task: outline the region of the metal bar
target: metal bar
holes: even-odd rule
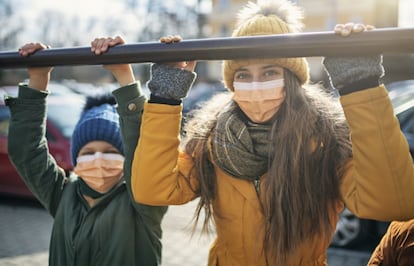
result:
[[[91,53],[90,47],[58,48],[39,51],[28,57],[22,57],[16,52],[0,52],[0,68],[19,68],[33,66],[89,65],[125,63],[163,62],[172,61],[201,60],[217,60],[276,57],[304,57],[327,56],[351,56],[375,54],[401,54],[414,53],[414,28],[382,28],[351,35],[347,37],[338,36],[331,31],[323,32],[315,32],[235,38],[217,38],[186,40],[168,45],[157,42],[152,42],[120,45],[111,48],[107,53],[97,56]]]

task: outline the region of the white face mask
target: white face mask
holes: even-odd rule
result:
[[[96,152],[95,154],[87,155],[82,155],[77,158],[77,164],[73,171],[82,178],[87,185],[94,190],[101,193],[105,193],[111,189],[120,179],[122,177],[123,171],[124,156],[120,154],[114,153],[106,153]]]
[[[279,109],[285,98],[284,79],[277,79],[263,82],[233,82],[234,90],[233,99],[250,120],[257,123],[261,123],[269,121]]]

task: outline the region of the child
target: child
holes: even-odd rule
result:
[[[6,99],[11,111],[11,118],[8,150],[11,160],[26,183],[33,193],[54,218],[54,223],[50,244],[49,265],[159,265],[161,261],[161,231],[160,224],[167,207],[153,207],[135,203],[131,196],[130,185],[130,170],[134,147],[138,141],[142,110],[145,99],[138,82],[135,81],[130,64],[106,65],[122,87],[113,92],[118,104],[116,107],[114,98],[104,97],[89,99],[73,133],[71,151],[76,179],[69,178],[49,154],[45,135],[46,115],[46,105],[51,67],[29,68],[29,84],[20,84],[18,97]],[[97,55],[105,52],[111,47],[125,42],[120,36],[115,38],[97,38],[92,43],[91,50]],[[40,43],[28,43],[18,50],[22,56],[27,56],[47,47]]]

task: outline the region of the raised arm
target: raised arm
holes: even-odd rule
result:
[[[192,167],[191,157],[179,151],[182,99],[186,96],[194,81],[196,76],[194,72],[195,62],[177,62],[168,64],[153,64],[151,68],[151,78],[147,85],[151,93],[149,101],[145,104],[140,139],[134,155],[132,170],[132,188],[135,200],[142,203],[157,205],[170,205],[183,204],[195,198],[196,195],[188,173]],[[160,38],[163,43],[171,43],[182,40],[179,36]]]
[[[381,220],[392,220],[409,219],[414,217],[414,170],[411,157],[406,139],[401,131],[385,86],[381,83],[380,79],[384,74],[381,55],[369,55],[361,57],[333,57],[324,59],[324,65],[328,73],[333,87],[339,91],[340,98],[350,130],[353,149],[353,160],[350,164],[341,189],[343,197],[347,206],[352,212],[360,217]],[[345,25],[337,25],[335,30],[338,34],[346,36],[355,31],[362,31],[366,29],[364,25],[350,23]]]
[[[9,157],[28,187],[44,206],[54,215],[64,186],[67,180],[64,170],[58,167],[54,159],[48,151],[47,140],[45,136],[46,128],[46,120],[48,85],[52,68],[50,67],[43,67],[39,68],[28,68],[29,84],[19,84],[19,92],[17,98],[10,98],[6,99],[6,103],[10,107],[11,115],[11,119],[9,127],[9,136],[8,149]],[[19,49],[20,56],[29,56],[39,50],[45,49],[48,47],[41,43],[27,43]]]
[[[136,81],[130,64],[113,64],[102,66],[109,71],[110,71],[121,87],[116,89],[113,94],[118,104],[117,109],[120,116],[120,128],[122,136],[125,157],[124,166],[124,176],[127,188],[130,195],[132,204],[134,204],[136,209],[146,218],[150,219],[149,225],[154,221],[154,226],[159,226],[162,218],[168,207],[161,206],[157,207],[137,203],[132,199],[131,182],[131,166],[134,153],[140,134],[141,121],[144,103],[146,98],[141,88],[140,82]],[[113,46],[125,44],[125,40],[119,35],[114,38],[95,38],[91,43],[91,51],[98,56],[103,53],[107,52]]]

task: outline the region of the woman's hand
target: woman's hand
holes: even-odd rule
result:
[[[130,64],[108,64],[103,66],[105,69],[111,71],[113,75],[118,82],[121,86],[125,86],[134,82],[135,82],[135,78]],[[96,55],[100,55],[108,51],[112,47],[117,45],[121,45],[126,43],[124,39],[119,36],[114,37],[116,38],[109,37],[105,37],[95,38],[91,43],[91,51]]]
[[[33,89],[46,91],[48,83],[50,79],[50,74],[53,68],[54,67],[28,67],[29,78],[29,82],[28,86]],[[24,57],[28,57],[36,52],[36,51],[50,48],[50,46],[37,42],[39,43],[28,43],[19,48],[18,51],[19,54]]]
[[[334,28],[335,35],[336,34],[345,37],[346,37],[352,34],[353,33],[359,33],[364,31],[369,30],[375,29],[375,27],[371,25],[366,25],[359,23],[355,23],[349,22],[351,23],[341,24],[337,24]]]
[[[182,62],[163,63],[166,65],[187,70],[187,71],[194,72],[196,64],[196,61],[180,61]],[[170,36],[165,36],[160,38],[160,42],[163,43],[167,44],[176,43],[182,41],[182,37],[178,35],[168,35]]]
[[[148,83],[148,87],[151,93],[151,97],[154,96],[166,99],[170,99],[180,101],[186,97],[196,78],[196,73],[194,72],[196,61],[183,61],[179,62],[170,62],[156,63],[151,66],[151,78]],[[168,45],[179,42],[183,39],[179,36],[168,36],[166,37],[161,37],[160,42]]]
[[[339,94],[343,95],[369,88],[378,86],[380,83],[380,78],[384,76],[384,69],[382,65],[382,54],[377,55],[355,56],[339,57],[341,56],[333,56],[324,58],[323,63],[326,72],[329,78],[332,87],[338,90]],[[337,24],[334,29],[335,34],[345,37],[365,31],[374,29],[374,26],[355,23],[347,23],[345,24]]]

